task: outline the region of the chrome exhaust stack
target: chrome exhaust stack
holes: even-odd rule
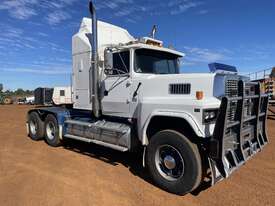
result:
[[[92,0],[90,0],[89,3],[89,9],[91,14],[92,22],[92,43],[91,47],[92,51],[91,59],[91,63],[90,76],[92,73],[92,78],[90,78],[90,100],[92,103],[92,109],[94,116],[98,118],[100,115],[100,109],[99,90],[99,83],[98,79],[99,75],[98,60],[98,39],[97,24],[97,20],[96,11],[93,3]]]

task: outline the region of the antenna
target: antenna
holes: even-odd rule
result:
[[[151,32],[150,37],[154,39],[155,39],[155,35],[157,31],[157,27],[158,26],[154,25]]]

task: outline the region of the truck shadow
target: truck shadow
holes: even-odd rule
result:
[[[135,152],[128,152],[124,153],[98,145],[94,144],[89,144],[87,143],[74,140],[67,139],[64,143],[63,147],[68,150],[100,160],[113,166],[123,165],[125,167],[129,169],[129,170],[132,174],[141,178],[147,182],[151,184],[153,184],[153,183],[148,174],[148,173],[144,167],[143,169],[142,162],[142,150]]]
[[[275,120],[275,111],[274,107],[275,109],[274,105],[273,107],[269,107],[268,111],[269,109],[268,119],[273,120]]]
[[[152,180],[149,175],[146,169],[142,165],[143,159],[142,155],[143,153],[142,148],[135,152],[129,152],[125,153],[117,151],[104,147],[94,144],[88,144],[83,142],[67,139],[66,140],[63,147],[68,150],[79,153],[79,154],[88,156],[92,158],[95,158],[109,164],[113,166],[123,165],[124,167],[128,168],[133,175],[137,176],[148,183],[153,185],[157,187]],[[204,180],[198,188],[191,193],[192,195],[196,196],[211,186],[211,182]]]

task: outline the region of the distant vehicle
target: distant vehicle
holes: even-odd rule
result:
[[[54,87],[53,95],[52,99],[54,104],[57,105],[69,105],[73,104],[72,99],[72,88],[68,86],[69,87]]]
[[[35,101],[34,99],[35,106],[36,105],[52,105],[53,101],[52,102],[53,92],[53,88],[44,88],[38,87],[40,88],[35,89],[34,94]]]
[[[5,97],[3,101],[3,104],[8,105],[13,104],[13,100],[9,97]]]
[[[266,123],[268,100],[268,95],[260,93],[260,83],[251,82],[248,78],[238,75],[236,67],[215,63],[209,65],[211,73],[180,73],[180,67],[179,63],[184,54],[174,49],[164,47],[163,42],[154,38],[155,28],[151,36],[136,39],[123,28],[97,20],[95,8],[90,0],[90,11],[93,19],[83,18],[78,34],[73,35],[72,54],[73,67],[72,86],[73,108],[68,108],[60,106],[50,107],[38,107],[28,112],[27,128],[29,136],[34,140],[39,140],[44,138],[49,145],[55,147],[62,145],[64,139],[73,139],[84,142],[97,144],[123,152],[139,151],[143,157],[143,164],[148,170],[155,184],[167,191],[177,194],[185,194],[195,190],[207,176],[208,171],[211,175],[212,185],[228,177],[256,154],[261,151],[268,142],[266,130]],[[66,93],[56,89],[57,93],[57,104],[65,101]]]
[[[29,97],[26,97],[26,104],[28,104],[33,105],[35,102],[35,97],[33,96]]]
[[[17,101],[17,103],[18,105],[22,105],[26,104],[26,98],[19,98]]]

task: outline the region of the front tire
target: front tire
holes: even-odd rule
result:
[[[148,168],[154,182],[161,188],[169,192],[176,194],[183,195],[192,191],[198,187],[201,181],[202,177],[202,170],[201,159],[199,151],[196,145],[191,142],[182,134],[176,131],[172,130],[163,130],[154,135],[151,139],[148,146],[146,156],[146,167]]]
[[[53,147],[57,147],[61,145],[62,144],[60,139],[59,136],[59,128],[57,120],[55,116],[51,114],[50,114],[46,117],[45,124],[45,139],[48,144]]]

